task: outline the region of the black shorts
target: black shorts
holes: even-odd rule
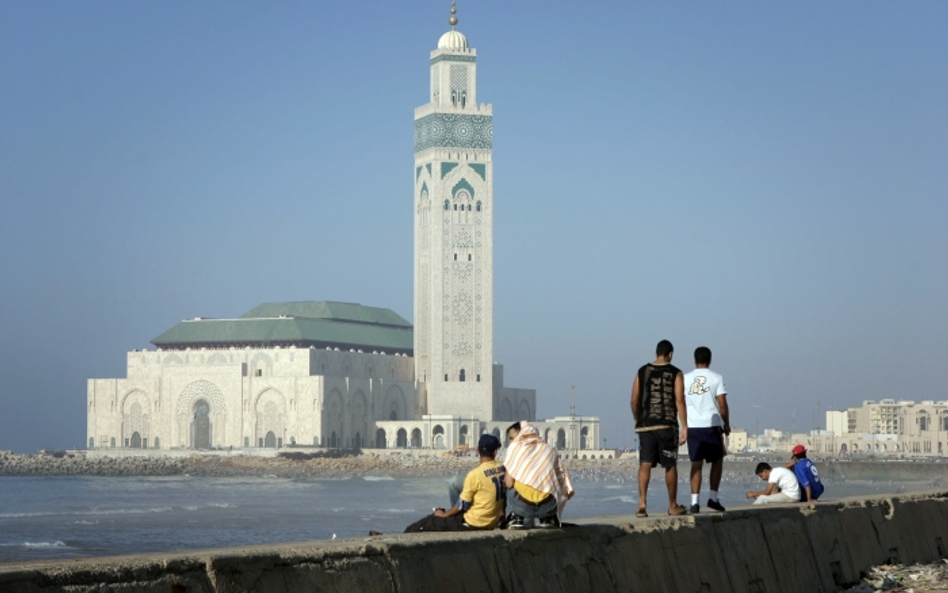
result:
[[[676,467],[678,455],[678,435],[676,430],[669,428],[638,433],[640,448],[640,463],[648,463],[653,466],[660,465],[666,469]]]
[[[723,430],[719,427],[702,427],[698,428],[689,428],[687,440],[690,460],[693,462],[697,461],[714,462],[724,457]]]

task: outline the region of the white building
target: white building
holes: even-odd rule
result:
[[[183,321],[152,341],[158,350],[128,352],[127,378],[88,380],[87,446],[155,449],[296,446],[406,448],[445,448],[472,443],[484,431],[499,435],[515,420],[536,420],[536,391],[510,388],[503,384],[503,366],[493,361],[493,215],[492,106],[477,103],[476,52],[457,29],[452,7],[451,30],[444,34],[430,57],[431,82],[429,102],[415,111],[414,214],[414,326],[388,309],[333,302],[266,303],[237,319],[195,319]],[[563,450],[594,450],[599,448],[599,418],[572,416],[537,422],[539,433]]]

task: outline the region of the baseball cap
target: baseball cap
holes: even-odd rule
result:
[[[491,454],[501,447],[501,443],[498,438],[491,434],[482,434],[478,443],[478,452],[484,454]]]
[[[806,452],[806,448],[802,445],[797,445],[791,451],[792,455],[796,455],[801,454]]]

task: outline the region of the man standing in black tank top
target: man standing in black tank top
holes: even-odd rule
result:
[[[673,356],[673,345],[667,340],[663,340],[656,346],[656,360],[640,368],[634,380],[631,396],[631,408],[635,423],[635,430],[640,440],[639,499],[637,517],[646,517],[647,493],[652,467],[660,464],[665,470],[665,479],[669,497],[669,515],[682,515],[687,513],[686,508],[677,504],[677,461],[678,447],[687,441],[687,410],[684,395],[683,373],[671,364]],[[681,429],[679,434],[679,417]]]

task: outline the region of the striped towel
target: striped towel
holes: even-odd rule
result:
[[[541,440],[535,427],[526,421],[521,421],[521,430],[518,436],[513,440],[504,460],[505,469],[512,478],[544,493],[553,494],[557,502],[557,516],[561,516],[566,503],[573,492],[570,479],[566,471],[559,465],[559,457],[556,449]]]

